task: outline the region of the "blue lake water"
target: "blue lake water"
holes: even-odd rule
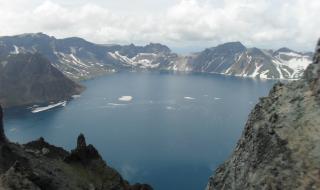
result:
[[[259,97],[267,95],[274,82],[223,76],[219,75],[185,75],[161,73],[118,73],[82,82],[87,88],[81,97],[68,102],[66,107],[62,107],[34,114],[25,108],[18,108],[6,110],[5,125],[6,132],[11,141],[23,143],[43,136],[47,141],[70,150],[75,147],[76,139],[79,133],[84,133],[88,143],[94,144],[108,164],[115,168],[127,179],[131,182],[141,182],[150,184],[157,190],[193,190],[204,189],[208,178],[216,168],[220,164],[229,156],[242,132],[247,117]],[[122,102],[117,99],[122,96],[133,96],[132,102]]]

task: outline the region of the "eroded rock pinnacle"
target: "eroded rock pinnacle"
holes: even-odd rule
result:
[[[7,139],[4,132],[3,117],[3,110],[0,104],[0,143],[2,142],[6,142],[7,140]]]
[[[87,147],[85,138],[83,134],[82,133],[78,136],[77,141],[77,145],[76,149],[85,149]]]

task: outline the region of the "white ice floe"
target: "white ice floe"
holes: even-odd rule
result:
[[[127,104],[122,104],[112,103],[108,103],[108,105],[113,106],[125,106]]]
[[[80,98],[82,96],[80,95],[73,95],[72,98],[77,99],[75,98]]]
[[[175,108],[171,106],[166,106],[166,109],[169,110],[175,110]]]
[[[40,106],[38,105],[34,105],[29,107],[26,109],[30,109],[31,110],[36,108]]]
[[[222,98],[216,97],[214,97],[214,100],[220,100]]]
[[[41,112],[46,111],[53,108],[58,107],[60,106],[65,107],[67,102],[65,101],[61,101],[61,102],[54,104],[43,107],[39,107],[32,109],[31,113],[32,112],[33,113],[37,113]]]
[[[18,131],[17,128],[12,128],[11,127],[10,132],[17,132]]]
[[[184,98],[184,99],[189,100],[195,100],[195,98],[191,97],[187,97],[189,96],[185,97]]]
[[[126,102],[134,100],[133,99],[133,97],[131,96],[122,96],[117,99],[120,101],[126,101]]]

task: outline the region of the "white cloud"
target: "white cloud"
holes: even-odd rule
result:
[[[287,46],[301,50],[312,49],[320,33],[318,29],[320,25],[320,1],[316,0],[299,0],[173,0],[170,5],[167,0],[162,3],[167,5],[160,7],[161,1],[157,1],[158,11],[153,11],[157,8],[143,0],[134,2],[140,2],[139,6],[134,6],[133,1],[127,0],[128,4],[139,8],[139,13],[130,10],[130,6],[125,6],[120,10],[112,8],[107,5],[102,5],[100,0],[77,3],[65,5],[61,1],[19,0],[2,0],[0,4],[0,35],[9,35],[30,32],[43,32],[60,37],[79,36],[100,43],[147,43],[151,41],[164,43],[174,46],[185,46],[206,47],[228,41],[241,41],[248,45],[269,48]],[[122,4],[127,1],[121,0]]]

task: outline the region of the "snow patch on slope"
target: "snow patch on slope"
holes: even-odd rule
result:
[[[278,56],[277,54],[275,61],[273,62],[279,66],[277,68],[282,67],[282,71],[283,70],[288,73],[290,73],[288,77],[290,79],[296,79],[301,78],[301,77],[303,74],[303,72],[312,61],[310,57],[309,56],[305,56],[294,52],[280,52]],[[286,68],[285,70],[284,66],[288,67],[294,71],[291,74]],[[284,55],[288,57],[290,59],[286,60],[281,58],[282,55]]]
[[[258,65],[259,64],[255,63],[255,68],[254,72],[249,76],[254,78],[259,75],[259,71],[262,67],[264,65],[260,64],[262,65]]]
[[[122,62],[127,65],[141,68],[146,69],[158,68],[160,65],[160,63],[154,63],[157,57],[157,54],[151,53],[140,53],[135,56],[132,58],[130,58],[124,55],[122,55],[117,51],[115,52],[108,52],[109,55],[113,58]]]

